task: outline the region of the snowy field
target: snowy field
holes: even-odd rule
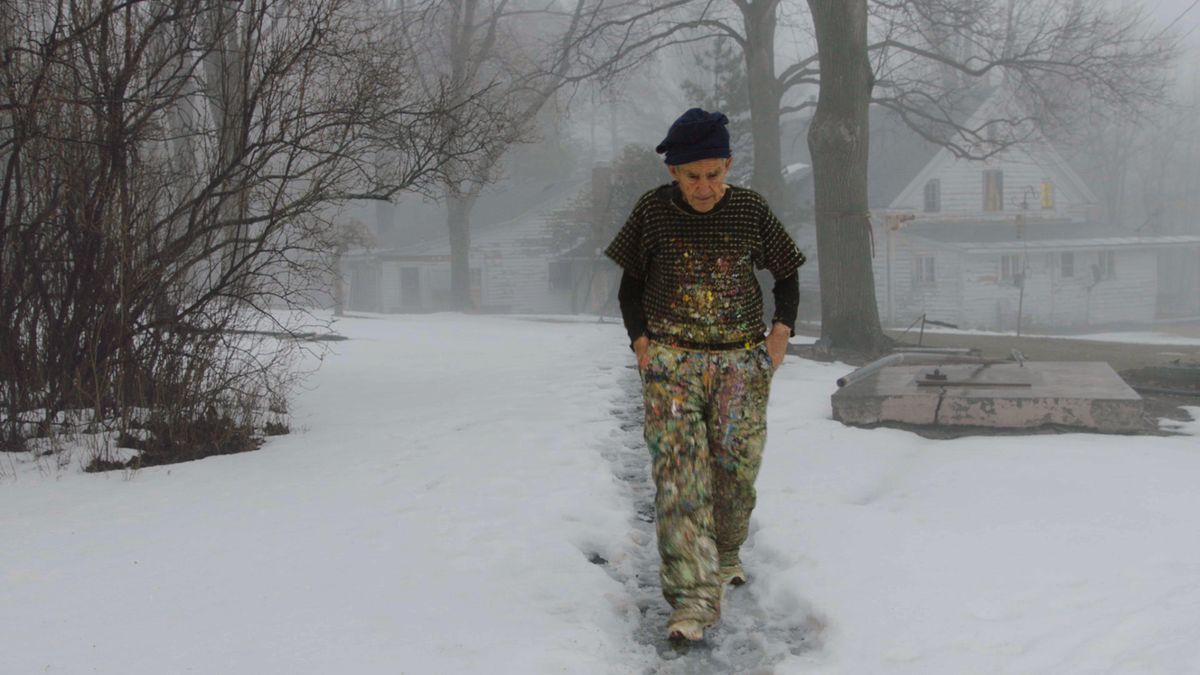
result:
[[[759,501],[743,558],[752,581],[727,593],[722,623],[704,644],[676,653],[661,640],[666,605],[658,594],[644,446],[640,445],[638,381],[620,324],[437,315],[344,319],[336,328],[345,335],[294,403],[293,435],[271,439],[261,451],[127,473],[82,474],[77,466],[47,471],[17,455],[0,458],[0,673],[222,674],[667,673],[810,673],[859,675],[1200,674],[1200,422],[1179,424],[1179,436],[1142,438],[1078,434],[927,440],[902,431],[849,429],[830,419],[829,397],[847,366],[790,359],[775,375]]]

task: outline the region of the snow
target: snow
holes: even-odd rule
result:
[[[335,329],[351,339],[335,344],[294,404],[293,434],[271,438],[259,451],[128,473],[83,474],[75,462],[58,471],[13,455],[0,462],[0,673],[544,673],[755,672],[841,674],[1200,673],[1200,422],[1178,423],[1176,437],[1140,437],[1069,434],[927,440],[899,430],[846,428],[830,419],[829,396],[849,366],[790,359],[775,375],[759,501],[743,558],[752,582],[727,594],[723,622],[706,644],[681,655],[663,647],[658,632],[666,603],[652,591],[657,571],[651,527],[637,513],[646,498],[644,448],[638,447],[637,379],[621,326],[610,321],[448,315],[346,318]]]

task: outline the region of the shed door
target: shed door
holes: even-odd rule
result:
[[[401,269],[400,281],[401,289],[401,304],[404,309],[419,309],[421,304],[420,281],[420,269],[415,267],[406,267]]]

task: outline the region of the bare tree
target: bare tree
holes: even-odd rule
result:
[[[446,163],[477,151],[470,143],[479,126],[478,96],[416,86],[416,58],[382,39],[412,17],[354,0],[134,0],[120,4],[108,0],[5,0],[3,58],[0,62],[0,313],[11,319],[0,327],[0,420],[10,444],[85,408],[94,427],[119,431],[143,446],[142,462],[149,463],[249,448],[267,410],[283,410],[294,350],[298,311],[314,293],[322,292],[344,232],[332,224],[338,203],[351,198],[389,198],[398,191],[432,186]],[[458,120],[455,139],[445,138],[446,118]],[[129,434],[134,425],[150,430],[152,441]]]

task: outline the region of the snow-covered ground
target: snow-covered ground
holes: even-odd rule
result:
[[[348,319],[336,326],[345,335],[295,402],[294,434],[273,439],[257,452],[123,474],[41,470],[13,455],[0,463],[0,673],[645,673],[1005,674],[1198,673],[1200,657],[1200,422],[1181,423],[1174,438],[1070,434],[927,440],[899,430],[846,428],[830,419],[829,396],[847,366],[790,359],[775,376],[759,500],[744,558],[752,583],[727,594],[723,621],[705,644],[677,654],[660,640],[665,603],[659,596],[638,412],[638,379],[619,323],[438,315]]]

